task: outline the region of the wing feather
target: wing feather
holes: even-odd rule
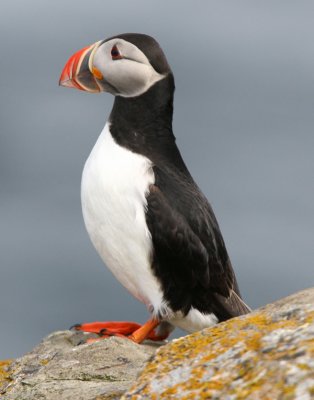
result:
[[[151,234],[154,247],[153,266],[156,275],[161,281],[166,299],[174,311],[182,310],[186,314],[192,306],[203,312],[214,312],[222,320],[248,312],[249,309],[241,299],[236,280],[215,216],[208,202],[195,185],[185,181],[185,188],[180,188],[181,180],[171,176],[171,192],[167,186],[166,178],[161,170],[154,167],[156,180],[155,184],[150,186],[150,191],[147,197],[148,203],[146,217],[147,224]]]

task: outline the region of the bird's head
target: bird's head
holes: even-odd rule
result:
[[[99,41],[82,49],[71,56],[65,65],[60,78],[59,84],[62,86],[75,88],[89,92],[108,92],[116,96],[129,97],[133,97],[138,96],[146,92],[157,82],[165,78],[171,71],[165,56],[162,50],[156,40],[149,36],[141,34],[129,33],[115,36],[108,39]]]

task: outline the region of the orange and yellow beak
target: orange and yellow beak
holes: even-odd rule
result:
[[[101,84],[103,77],[100,71],[93,66],[93,58],[96,51],[100,45],[104,41],[100,41],[95,43],[80,50],[71,56],[65,65],[60,77],[59,84],[61,86],[73,88],[90,92],[95,93],[99,92],[104,91]]]

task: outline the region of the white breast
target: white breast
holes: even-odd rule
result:
[[[145,215],[145,208],[147,204],[146,195],[149,189],[149,185],[154,183],[155,178],[150,160],[145,157],[130,151],[118,145],[112,137],[107,122],[85,165],[82,178],[81,195],[83,215],[87,230],[92,242],[102,259],[118,280],[137,298],[148,306],[152,306],[154,310],[158,310],[162,303],[162,295],[160,286],[151,269],[152,249],[152,240],[146,224]]]

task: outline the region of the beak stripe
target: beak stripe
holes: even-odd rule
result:
[[[89,59],[88,66],[90,71],[92,72],[93,68],[93,61],[95,53],[100,45],[101,44],[104,42],[102,40],[97,42],[92,46],[94,46],[91,52]]]
[[[92,46],[89,46],[82,49],[82,50],[77,53],[76,52],[76,56],[74,59],[72,70],[74,75],[78,74],[79,71],[83,60],[86,54],[91,47]],[[73,76],[72,77],[73,79]]]

